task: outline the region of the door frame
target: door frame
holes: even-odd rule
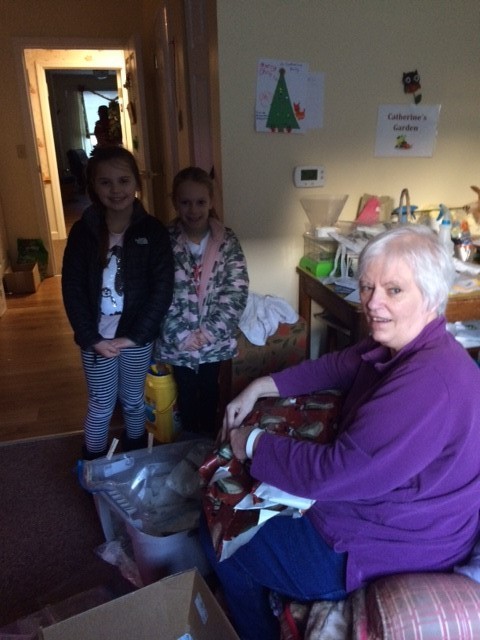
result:
[[[48,275],[59,274],[61,270],[54,247],[54,240],[65,240],[66,235],[57,162],[52,129],[45,70],[53,69],[90,69],[113,68],[120,74],[122,86],[125,82],[125,60],[127,55],[131,55],[133,36],[128,42],[121,40],[65,38],[17,38],[14,43],[15,59],[20,85],[21,107],[26,133],[26,153],[32,178],[31,180],[40,235],[49,253]],[[119,98],[122,105],[122,128],[125,134],[125,147],[132,149],[132,136],[129,119],[127,115],[128,92],[125,88]],[[27,63],[25,51],[37,49],[42,56],[39,63]],[[149,157],[144,157],[145,166],[140,167],[147,176],[149,172]],[[113,64],[107,62],[103,52],[112,52]],[[51,62],[48,62],[48,52],[52,52]],[[146,123],[142,120],[139,125],[146,128]],[[144,129],[144,140],[149,138]],[[146,199],[151,195],[145,190]]]
[[[156,66],[157,118],[163,129],[159,141],[164,169],[165,195],[169,193],[174,175],[183,167],[194,164],[210,172],[213,168],[215,187],[214,205],[218,215],[223,220],[223,199],[220,134],[220,106],[218,71],[218,41],[216,15],[216,0],[158,0],[154,21],[154,47]],[[170,202],[165,200],[165,207],[170,207]]]

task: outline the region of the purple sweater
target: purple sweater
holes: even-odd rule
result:
[[[338,436],[333,444],[321,445],[265,433],[259,440],[250,471],[254,477],[291,493],[317,500],[307,514],[322,537],[338,552],[347,552],[347,590],[351,591],[377,577],[394,573],[449,570],[467,556],[480,533],[480,370],[474,361],[446,330],[444,317],[431,321],[417,337],[392,358],[389,351],[369,338],[347,349],[302,363],[272,376],[283,398],[336,387],[345,394]]]

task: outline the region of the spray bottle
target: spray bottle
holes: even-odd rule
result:
[[[454,255],[454,244],[451,237],[452,228],[451,213],[449,209],[444,205],[440,203],[440,213],[437,219],[441,219],[439,231],[439,239],[442,244],[446,247],[450,255]]]

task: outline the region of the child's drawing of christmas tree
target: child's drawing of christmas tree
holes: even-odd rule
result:
[[[272,100],[267,120],[267,127],[273,132],[285,132],[283,131],[291,132],[292,129],[299,129],[300,127],[296,118],[294,110],[291,102],[285,77],[285,68],[279,68],[279,77],[275,91]]]

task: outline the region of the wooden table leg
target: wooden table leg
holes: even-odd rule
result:
[[[309,359],[311,351],[311,304],[312,300],[310,296],[304,290],[302,278],[299,278],[299,287],[298,310],[299,315],[306,321],[306,358]]]

